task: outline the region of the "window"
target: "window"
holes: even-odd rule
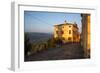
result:
[[[58,34],[58,31],[56,31],[56,34]]]
[[[64,34],[63,30],[62,32],[61,30],[61,34]]]
[[[69,28],[71,27],[70,25]]]
[[[74,38],[73,36],[73,40],[76,40],[75,36]]]
[[[71,37],[68,37],[69,42],[71,39]]]
[[[71,34],[71,30],[69,30],[69,34]]]

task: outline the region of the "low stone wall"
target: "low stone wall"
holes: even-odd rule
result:
[[[33,42],[32,47],[32,48],[31,52],[34,53],[36,53],[47,49],[48,47],[48,43],[47,42],[44,42],[35,44]]]

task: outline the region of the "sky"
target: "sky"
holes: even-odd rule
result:
[[[76,23],[77,24],[79,28],[79,32],[81,33],[81,26],[82,28],[81,19],[81,15],[78,13],[70,13],[56,12],[49,12],[35,11],[24,11],[24,28],[25,32],[33,32],[48,33],[53,33],[54,29],[54,25],[65,23],[64,22],[66,19],[66,22],[71,23]]]

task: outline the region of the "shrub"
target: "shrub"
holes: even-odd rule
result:
[[[51,48],[56,46],[55,41],[54,39],[50,39],[46,42],[48,43],[48,48]]]

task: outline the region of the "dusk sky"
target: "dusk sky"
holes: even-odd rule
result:
[[[46,12],[38,11],[40,12],[32,11],[24,11],[24,28],[25,26],[24,30],[25,28],[25,32],[36,32],[49,33],[53,33],[54,29],[54,25],[55,25],[64,23],[65,19],[67,21],[65,22],[72,23],[76,22],[78,25],[80,33],[81,31],[81,25],[82,27],[81,21],[81,17],[79,13],[67,13],[53,12]]]

